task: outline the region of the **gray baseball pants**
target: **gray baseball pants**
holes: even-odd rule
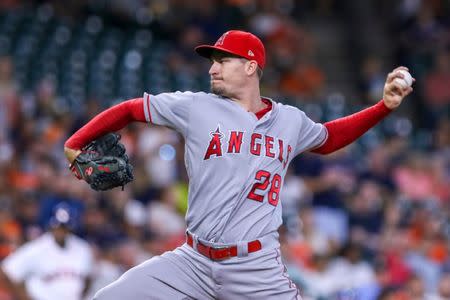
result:
[[[238,245],[238,256],[219,261],[214,261],[199,253],[187,244],[153,258],[131,269],[122,275],[118,280],[103,288],[95,295],[94,300],[122,300],[126,299],[141,300],[153,299],[163,300],[168,299],[172,300],[179,299],[217,299],[228,300],[249,299],[282,300],[301,299],[296,285],[291,281],[286,273],[286,268],[281,260],[278,241],[262,242],[263,246],[261,250],[248,254],[243,244]]]

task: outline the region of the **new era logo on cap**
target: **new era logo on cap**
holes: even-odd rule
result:
[[[214,45],[201,45],[195,48],[195,51],[200,55],[209,59],[214,50],[218,50],[239,56],[251,60],[255,60],[260,68],[263,69],[265,65],[265,51],[264,46],[260,39],[251,33],[238,30],[231,30],[226,32],[218,39]]]

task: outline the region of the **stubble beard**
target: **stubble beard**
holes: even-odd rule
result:
[[[210,89],[212,93],[217,95],[220,96],[224,96],[225,98],[226,94],[226,91],[224,87],[216,86],[211,83],[210,88]]]

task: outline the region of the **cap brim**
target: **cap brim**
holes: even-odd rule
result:
[[[232,52],[224,48],[218,46],[204,45],[200,45],[195,48],[196,53],[203,57],[208,58],[208,60],[211,56],[213,51],[215,50],[230,54],[237,56],[242,57],[242,56]]]

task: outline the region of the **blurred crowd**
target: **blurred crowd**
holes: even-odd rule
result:
[[[293,160],[286,178],[282,198],[284,225],[280,229],[283,257],[291,277],[299,286],[305,299],[450,299],[450,13],[448,1],[403,0],[393,6],[390,1],[368,1],[378,15],[385,17],[380,25],[385,27],[393,64],[388,65],[373,53],[359,53],[360,61],[349,61],[360,80],[352,84],[357,97],[351,99],[328,93],[326,73],[317,58],[317,37],[302,24],[303,18],[335,20],[333,13],[342,14],[351,1],[230,0],[222,1],[64,1],[64,7],[57,1],[10,1],[0,4],[0,260],[24,243],[34,239],[46,231],[52,209],[60,202],[68,203],[76,214],[77,225],[75,233],[90,243],[96,258],[91,293],[112,281],[134,265],[183,243],[185,229],[184,214],[187,208],[187,180],[183,158],[184,150],[182,137],[170,129],[135,123],[121,130],[122,140],[133,163],[135,180],[121,191],[96,192],[70,174],[63,152],[63,144],[70,135],[104,108],[119,101],[142,96],[143,92],[208,89],[208,62],[196,57],[192,49],[198,44],[212,42],[224,31],[231,28],[244,28],[259,35],[265,43],[269,65],[262,79],[263,94],[282,102],[300,106],[316,121],[324,121],[355,111],[380,99],[386,74],[397,65],[406,65],[416,79],[413,95],[406,100],[395,119],[389,118],[362,139],[364,143],[356,143],[327,157],[306,153]],[[165,44],[162,66],[150,71],[157,73],[134,80],[133,71],[148,72],[135,64],[154,58],[126,53],[113,58],[114,81],[99,78],[67,86],[59,76],[64,70],[43,69],[33,77],[31,67],[49,63],[43,55],[45,47],[37,48],[28,69],[17,56],[19,43],[7,35],[4,22],[14,14],[23,15],[24,11],[41,19],[64,20],[75,36],[79,24],[91,20],[91,27],[101,20],[101,27],[151,29],[152,36],[143,35],[136,45],[151,53],[153,46],[145,44],[145,37]],[[62,63],[75,55],[63,51],[58,60]],[[10,299],[9,290],[0,287],[0,299]],[[94,76],[96,70],[85,67],[86,77]],[[75,62],[70,72],[81,69]],[[93,54],[92,61],[106,57]],[[121,69],[121,58],[126,66]]]

